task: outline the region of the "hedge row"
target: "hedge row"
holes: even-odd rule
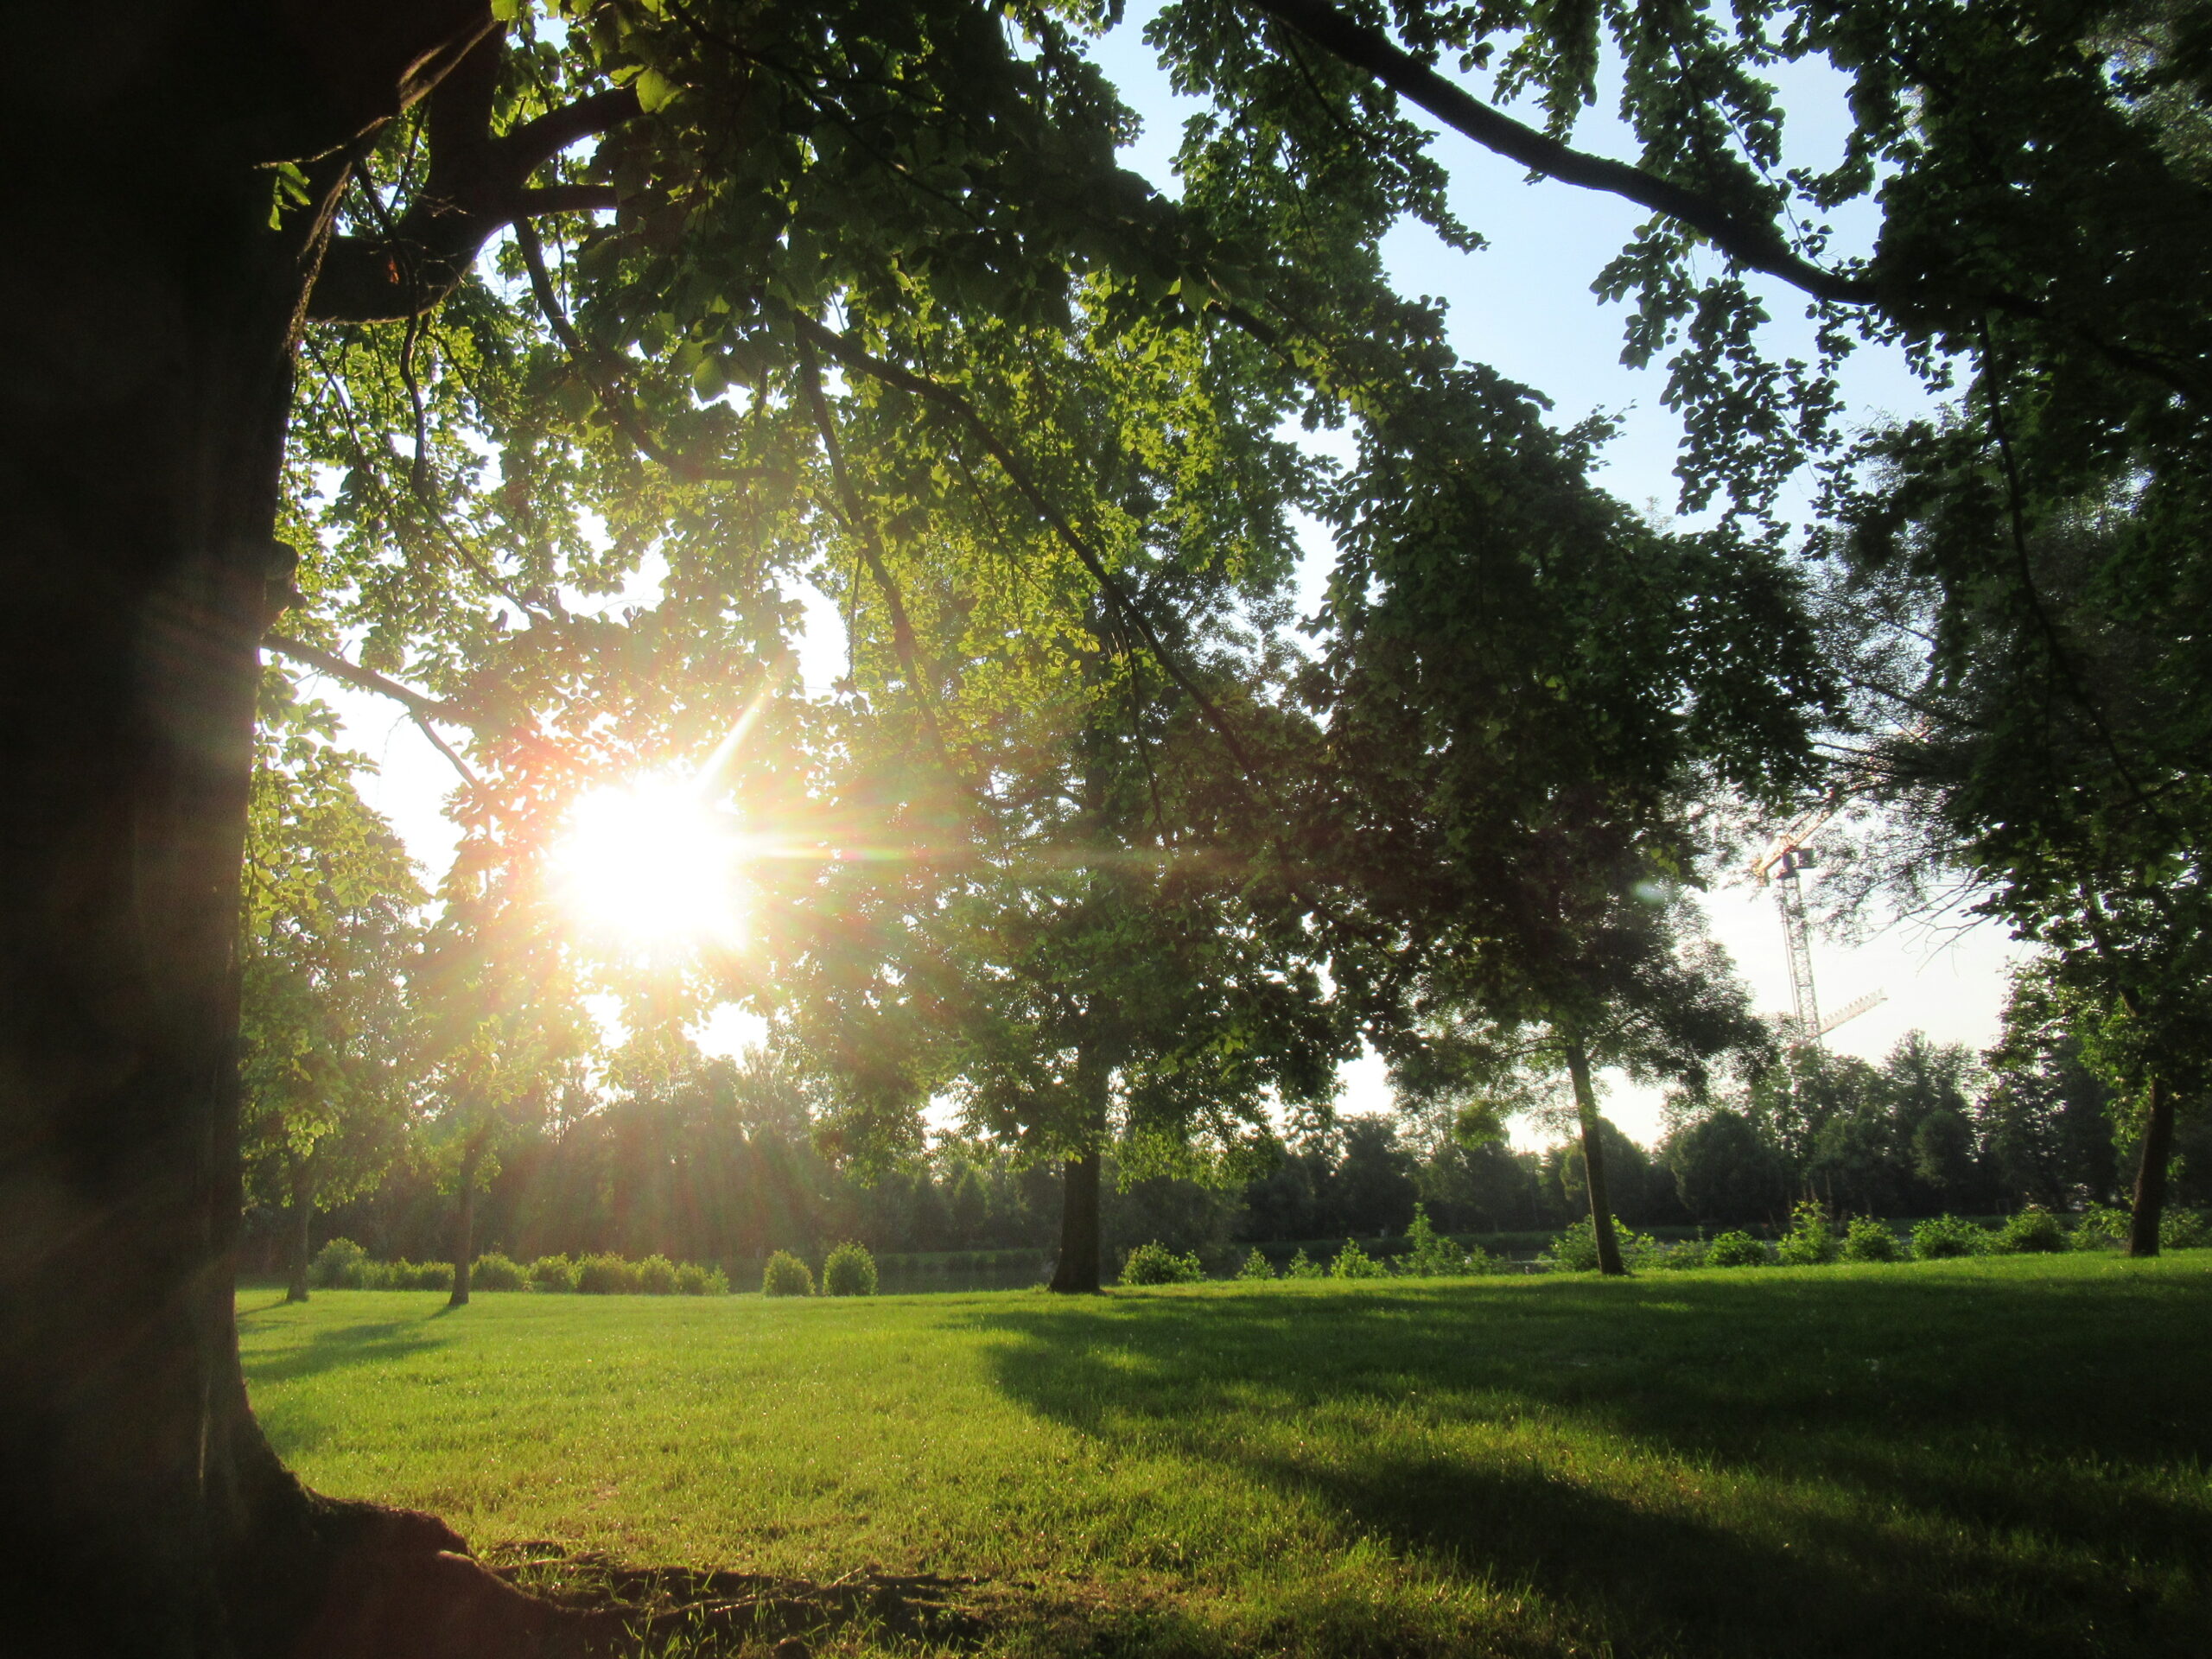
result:
[[[560,1255],[541,1257],[525,1266],[493,1251],[476,1257],[471,1268],[471,1289],[488,1292],[531,1290],[557,1293],[715,1295],[729,1294],[728,1276],[717,1266],[677,1262],[658,1254],[637,1262],[605,1253],[573,1258]],[[451,1263],[372,1261],[361,1246],[341,1236],[327,1243],[310,1262],[309,1281],[321,1287],[379,1289],[447,1289],[453,1281]]]

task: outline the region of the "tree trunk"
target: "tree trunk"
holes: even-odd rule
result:
[[[479,1148],[472,1146],[463,1155],[456,1205],[454,1241],[453,1281],[448,1306],[467,1306],[470,1300],[470,1281],[473,1260],[473,1224]]]
[[[293,1235],[286,1300],[288,1303],[304,1302],[309,1299],[308,1268],[310,1255],[310,1226],[313,1205],[313,1185],[310,1158],[294,1156],[289,1160]]]
[[[1605,1179],[1599,1117],[1586,1052],[1580,1038],[1569,1038],[1566,1052],[1575,1103],[1593,1228],[1601,1274],[1624,1277],[1628,1273],[1618,1249]]]
[[[1076,1067],[1077,1086],[1086,1098],[1089,1134],[1088,1150],[1064,1161],[1062,1230],[1059,1253],[1049,1289],[1060,1294],[1096,1294],[1102,1289],[1101,1166],[1105,1129],[1109,1068],[1094,1043],[1078,1043]]]
[[[2127,1255],[2132,1257],[2155,1257],[2160,1253],[2160,1226],[2166,1198],[2167,1177],[2174,1132],[2174,1107],[2171,1093],[2155,1077],[2150,1084],[2140,1160],[2134,1185]]]
[[[284,31],[351,22],[390,35],[393,63],[420,59],[404,31],[423,5],[242,6],[162,0],[133,8],[10,6],[10,48],[44,68],[34,87],[0,104],[0,222],[11,229],[0,288],[0,715],[10,760],[0,817],[0,1651],[33,1656],[223,1656],[425,1651],[429,1633],[361,1650],[346,1632],[404,1603],[429,1612],[411,1627],[432,1634],[513,1592],[453,1555],[461,1541],[436,1521],[315,1498],[282,1467],[250,1413],[238,1351],[232,1276],[242,1214],[236,1068],[238,883],[295,323],[317,237],[270,231],[273,160],[332,153],[363,126],[358,110],[318,128],[315,71]]]

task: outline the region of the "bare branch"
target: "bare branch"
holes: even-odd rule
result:
[[[359,689],[400,702],[420,731],[470,785],[479,785],[480,779],[431,723],[437,719],[463,724],[451,705],[429,697],[390,678],[320,648],[290,638],[271,632],[263,635],[262,646]]]

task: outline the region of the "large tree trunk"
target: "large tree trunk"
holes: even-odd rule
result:
[[[2153,1257],[2160,1254],[2160,1226],[2166,1198],[2167,1173],[2171,1156],[2174,1129],[2174,1104],[2171,1092],[2155,1077],[2149,1084],[2146,1114],[2137,1175],[2134,1185],[2127,1254],[2132,1257]]]
[[[1601,1274],[1625,1277],[1627,1271],[1619,1251],[1605,1179],[1599,1116],[1586,1051],[1579,1038],[1569,1038],[1567,1046],[1567,1057],[1575,1103],[1593,1228]]]
[[[310,1257],[310,1232],[314,1190],[311,1157],[293,1156],[289,1160],[292,1233],[287,1302],[304,1302],[309,1299],[308,1271]]]
[[[464,1154],[461,1166],[453,1243],[453,1281],[448,1306],[457,1307],[469,1304],[473,1246],[474,1212],[480,1148],[472,1145]]]
[[[0,836],[0,1652],[33,1656],[338,1655],[393,1606],[435,1599],[411,1639],[357,1650],[423,1651],[440,1629],[467,1631],[485,1654],[499,1650],[472,1610],[510,1606],[514,1594],[449,1552],[461,1541],[435,1521],[317,1500],[283,1469],[250,1413],[238,1356],[232,1271],[241,1217],[236,1070],[238,882],[293,330],[316,238],[270,232],[271,161],[340,146],[372,108],[315,123],[316,70],[416,67],[423,55],[404,41],[311,64],[275,18],[308,31],[352,22],[396,37],[435,6],[334,0],[325,8],[156,3],[137,7],[10,6],[5,36],[35,81],[0,104],[0,728],[10,755]]]

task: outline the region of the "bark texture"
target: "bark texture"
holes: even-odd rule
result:
[[[2154,1257],[2160,1253],[2160,1229],[2166,1198],[2168,1167],[2171,1159],[2175,1123],[2174,1103],[2171,1091],[2154,1077],[2150,1085],[2140,1156],[2133,1192],[2127,1254],[2132,1257]]]
[[[1626,1276],[1627,1270],[1618,1248],[1605,1177],[1599,1116],[1587,1053],[1580,1039],[1573,1039],[1567,1043],[1568,1066],[1574,1098],[1600,1273],[1611,1276]]]
[[[286,1301],[304,1302],[309,1299],[308,1272],[314,1190],[311,1159],[295,1156],[290,1161],[289,1178],[292,1233]]]
[[[281,1467],[249,1410],[238,1358],[232,1284],[239,1222],[236,931],[259,636],[264,626],[293,336],[323,236],[315,213],[272,232],[270,161],[327,156],[448,67],[490,25],[480,3],[158,0],[130,8],[10,5],[3,22],[12,53],[41,69],[0,107],[0,218],[13,232],[0,276],[0,722],[10,755],[9,795],[0,815],[0,1650],[13,1656],[248,1656],[353,1651],[337,1632],[387,1618],[381,1654],[426,1653],[514,1594],[464,1558],[461,1541],[435,1520],[317,1499]],[[486,1637],[472,1651],[524,1651]]]
[[[1050,1291],[1064,1294],[1096,1294],[1101,1288],[1100,1192],[1100,1154],[1096,1145],[1086,1154],[1065,1160],[1063,1166],[1063,1205],[1061,1239]]]
[[[480,1152],[473,1146],[463,1157],[456,1199],[453,1251],[453,1281],[448,1306],[462,1306],[469,1304],[474,1251],[474,1215]]]

